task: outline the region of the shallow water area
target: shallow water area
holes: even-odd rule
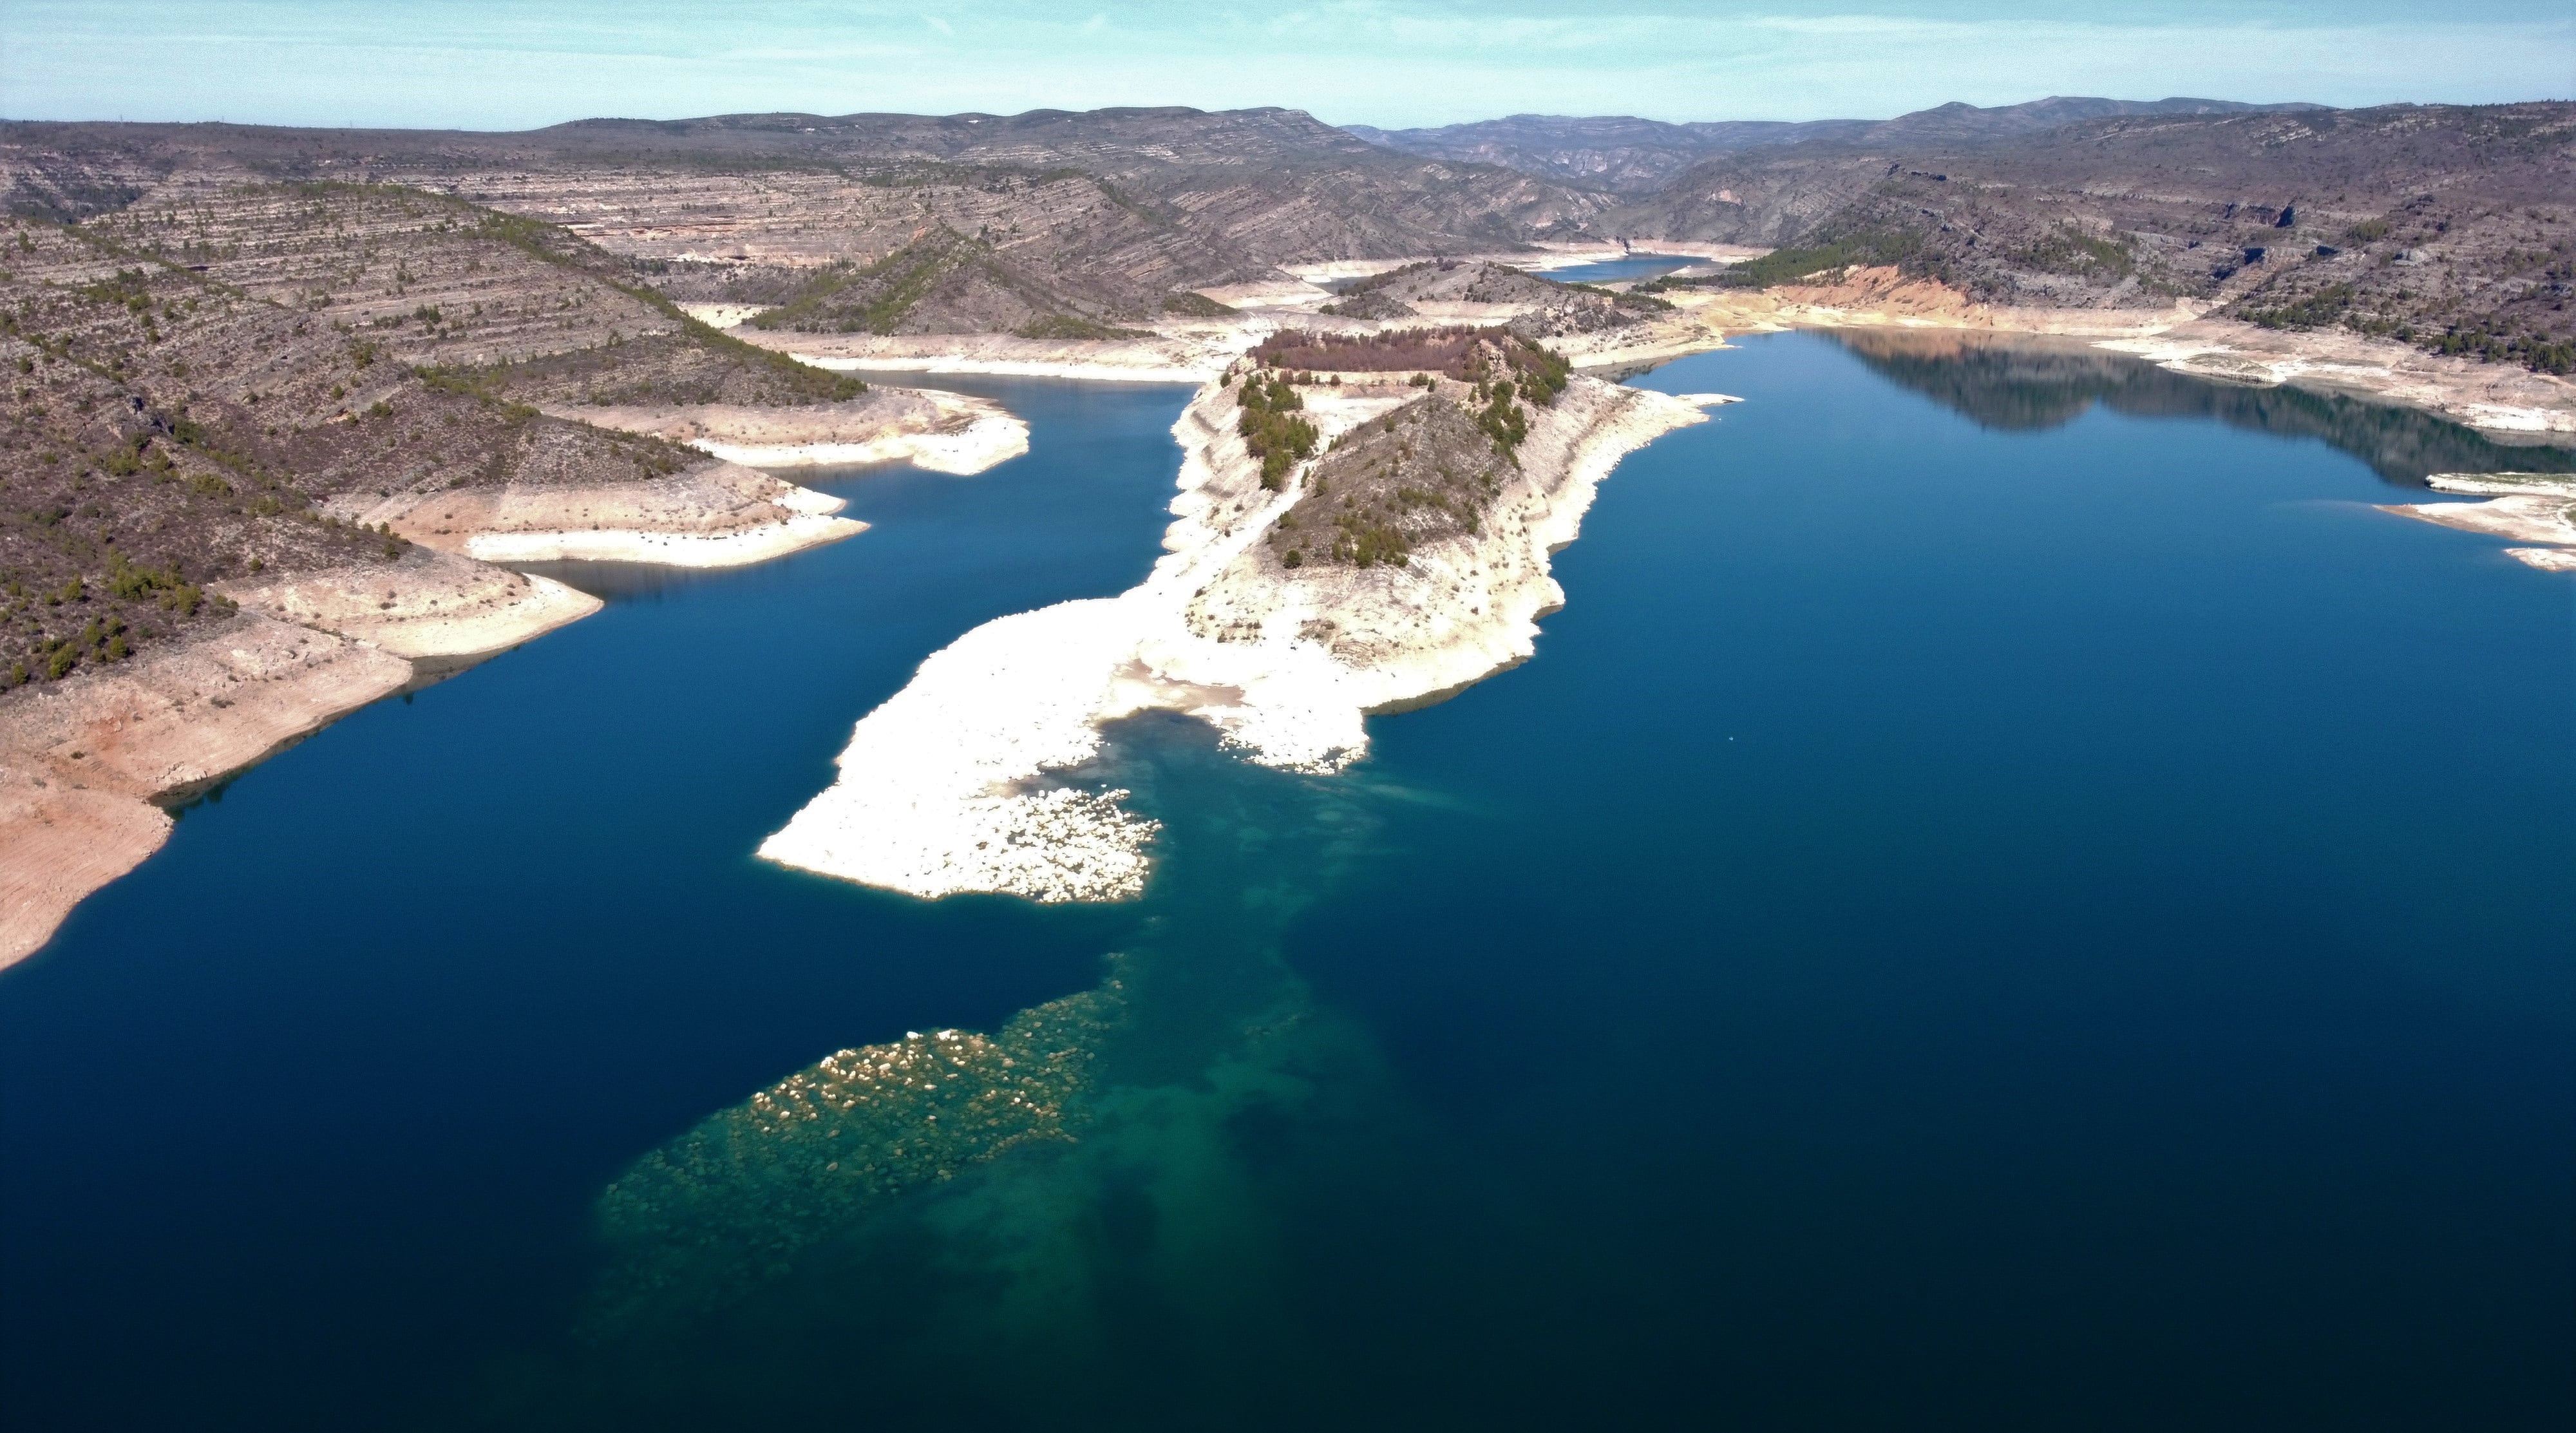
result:
[[[737,574],[566,571],[612,599],[604,614],[323,733],[188,814],[169,850],[76,915],[60,946],[0,979],[0,1295],[11,1423],[31,1427],[717,1427],[804,1421],[955,1428],[1433,1426],[2560,1427],[2573,1416],[2576,977],[2563,934],[2576,918],[2576,590],[2477,537],[2380,514],[2430,472],[2567,462],[2393,409],[2187,380],[2122,357],[2038,346],[1784,334],[1669,365],[1638,384],[1747,398],[1625,460],[1555,569],[1568,594],[1530,661],[1435,707],[1373,719],[1370,759],[1330,778],[1248,767],[1197,724],[1148,714],[1114,726],[1097,769],[1163,825],[1143,900],[1112,908],[905,899],[762,865],[750,849],[825,782],[849,727],[955,636],[995,616],[1132,585],[1156,555],[1182,391],[972,380],[1033,422],[1032,454],[975,479],[882,470],[831,481],[871,532]]]

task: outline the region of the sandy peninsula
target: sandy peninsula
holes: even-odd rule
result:
[[[761,469],[852,466],[901,461],[926,470],[955,475],[977,474],[1028,450],[1028,425],[991,399],[936,390],[878,386],[858,399],[829,404],[777,408],[714,404],[647,408],[589,406],[552,412],[558,416],[683,443],[726,462]]]
[[[1236,391],[1207,384],[1173,429],[1185,453],[1163,557],[1145,583],[1114,598],[1070,602],[985,623],[924,663],[906,689],[860,721],[839,761],[839,778],[759,848],[772,861],[926,897],[985,890],[1049,901],[1125,899],[1142,893],[1153,824],[1122,807],[1124,792],[1084,783],[1082,767],[1101,751],[1103,723],[1152,709],[1204,718],[1249,758],[1291,770],[1335,772],[1366,751],[1365,715],[1460,688],[1530,655],[1538,616],[1563,602],[1547,555],[1574,539],[1597,486],[1625,453],[1705,416],[1692,402],[1576,377],[1554,406],[1536,410],[1517,468],[1479,534],[1418,552],[1404,568],[1286,570],[1260,543],[1305,494],[1310,462],[1272,493],[1235,428]],[[1418,395],[1395,384],[1309,392],[1305,413],[1327,443]]]
[[[725,567],[761,561],[858,534],[866,524],[833,516],[845,502],[738,464],[714,461],[669,477],[611,485],[513,485],[338,499],[328,506],[331,515],[372,527],[382,525],[423,546],[494,562],[569,560],[629,561],[692,567]]]
[[[556,581],[425,548],[415,548],[399,563],[339,567],[270,580],[242,579],[216,585],[215,591],[235,601],[243,611],[367,644],[404,659],[474,657],[507,649],[600,610],[600,600]]]

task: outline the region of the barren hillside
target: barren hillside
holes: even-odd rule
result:
[[[182,216],[208,192],[277,179],[394,181],[558,226],[627,268],[613,281],[678,300],[790,309],[779,319],[841,332],[1095,334],[1199,309],[1198,290],[1278,280],[1276,265],[1498,253],[1537,241],[1624,238],[1785,248],[1736,280],[1769,284],[1856,264],[1893,264],[1992,304],[2169,311],[2176,302],[2274,327],[2332,326],[2558,373],[2570,365],[2576,107],[2563,103],[2361,110],[2058,98],[1989,109],[1953,104],[1883,122],[1686,125],[1531,117],[1376,138],[1420,150],[1404,154],[1287,110],[1122,109],[1001,115],[741,115],[672,122],[595,120],[519,134],[23,123],[0,126],[0,165],[13,211],[57,220],[138,212]]]
[[[1161,109],[987,116],[730,116],[681,122],[589,121],[522,134],[29,123],[0,126],[0,155],[14,212],[64,220],[112,211],[179,184],[270,178],[399,181],[557,224],[635,262],[666,293],[683,300],[775,302],[789,296],[812,267],[875,264],[942,228],[989,246],[1002,264],[1040,278],[1067,309],[1095,318],[1154,316],[1171,294],[1263,278],[1280,262],[1392,257],[1513,247],[1540,233],[1578,233],[1606,201],[1494,167],[1423,160],[1379,149],[1294,111]]]
[[[2079,123],[2000,143],[1900,149],[1858,145],[1802,146],[1733,155],[1696,165],[1658,194],[1602,219],[1633,235],[1785,246],[1734,281],[1783,282],[1853,263],[1893,263],[1993,302],[2069,307],[2164,307],[2184,298],[2268,327],[2340,327],[2561,373],[2576,365],[2576,286],[2576,104],[2538,103],[2496,107],[2417,107],[2189,117],[2126,117]]]
[[[0,437],[0,687],[106,665],[226,609],[207,589],[215,582],[407,560],[407,538],[354,523],[355,513],[406,493],[663,492],[698,508],[740,501],[698,492],[721,464],[675,443],[546,416],[539,407],[703,401],[786,408],[848,401],[865,386],[713,333],[626,276],[624,263],[563,232],[427,194],[345,185],[204,186],[172,191],[74,227],[17,219],[0,245],[0,358],[11,370]]]

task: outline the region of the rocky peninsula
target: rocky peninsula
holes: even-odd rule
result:
[[[1070,602],[989,622],[927,660],[904,689],[857,724],[834,783],[760,847],[767,859],[924,897],[993,890],[1048,901],[1123,899],[1142,892],[1153,823],[1123,807],[1126,793],[1088,776],[1108,723],[1152,709],[1205,719],[1248,758],[1295,771],[1335,772],[1366,752],[1365,716],[1449,693],[1531,655],[1539,616],[1563,602],[1547,556],[1574,539],[1597,486],[1625,453],[1705,416],[1693,402],[1569,375],[1562,360],[1501,329],[1461,342],[1442,368],[1331,374],[1242,364],[1200,389],[1173,429],[1185,453],[1162,558],[1146,581],[1118,597]],[[1412,460],[1459,476],[1442,521],[1388,525],[1365,551],[1280,542],[1285,533],[1334,531],[1338,503],[1399,445]]]

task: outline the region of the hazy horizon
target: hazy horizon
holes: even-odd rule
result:
[[[536,15],[498,0],[400,0],[364,9],[310,0],[246,0],[216,10],[167,0],[21,0],[1,47],[6,118],[520,130],[590,118],[675,119],[733,113],[1014,113],[1111,107],[1295,108],[1331,123],[1404,129],[1532,113],[1686,121],[1887,118],[1957,100],[1986,107],[2060,95],[2365,105],[2569,99],[2576,70],[2576,25],[2557,8],[2503,1],[2222,4],[2204,0],[2144,0],[2112,20],[2070,21],[2039,0],[1768,0],[1755,4],[1620,0],[1576,16],[1530,0],[1471,6],[1452,0],[1338,0],[1261,12],[1220,12],[1162,1],[1101,8],[1006,3],[897,5],[770,0],[719,8],[590,0]],[[193,62],[159,66],[147,94],[135,86],[136,39]]]

